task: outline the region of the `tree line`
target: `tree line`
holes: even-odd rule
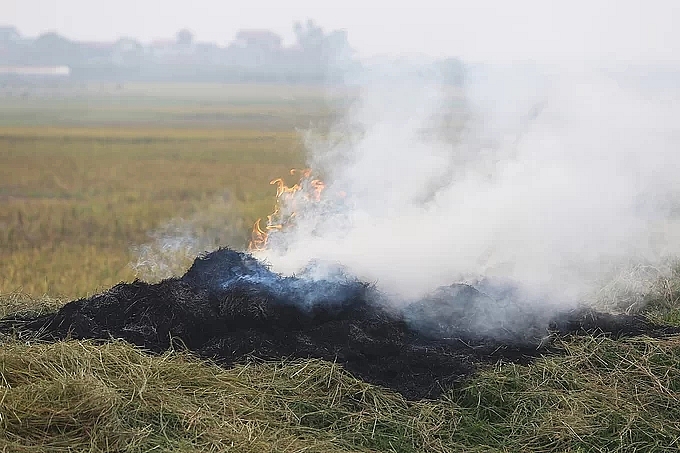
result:
[[[171,39],[144,44],[135,39],[123,37],[113,42],[85,42],[71,40],[54,32],[46,32],[35,38],[23,37],[15,27],[0,27],[0,67],[30,67],[69,66],[70,77],[78,80],[127,81],[176,81],[301,83],[342,81],[345,76],[361,66],[344,30],[325,31],[312,21],[294,23],[295,43],[284,47],[281,36],[270,30],[240,30],[229,44],[222,46],[215,43],[197,41],[190,30],[182,29]],[[462,65],[454,59],[443,62],[453,80],[462,76]]]

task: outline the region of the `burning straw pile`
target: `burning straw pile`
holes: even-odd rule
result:
[[[478,332],[465,314],[488,312],[493,309],[521,310],[513,306],[500,306],[489,296],[468,285],[451,285],[398,311],[383,303],[379,292],[365,283],[347,278],[315,281],[275,274],[251,255],[227,249],[221,249],[196,259],[184,276],[151,284],[140,281],[120,284],[98,295],[69,303],[55,313],[36,317],[8,318],[2,321],[2,331],[15,330],[20,336],[38,333],[39,338],[55,340],[67,338],[104,340],[122,339],[158,354],[172,347],[185,347],[199,356],[214,359],[222,365],[231,366],[252,357],[267,359],[317,358],[341,364],[358,378],[396,390],[409,399],[432,398],[472,373],[481,365],[501,361],[522,363],[550,350],[550,334],[569,334],[598,331],[615,336],[643,334],[654,336],[674,332],[637,316],[611,315],[587,311],[569,312],[550,319],[528,318],[527,329],[521,332]]]

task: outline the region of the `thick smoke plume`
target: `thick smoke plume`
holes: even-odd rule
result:
[[[640,295],[680,249],[679,198],[680,139],[679,106],[675,99],[655,97],[602,72],[547,72],[529,68],[497,70],[482,68],[471,70],[462,90],[439,83],[436,74],[383,67],[357,80],[360,94],[341,122],[325,133],[308,133],[309,164],[327,184],[321,202],[296,205],[295,223],[270,235],[268,249],[256,255],[272,264],[273,270],[291,275],[318,262],[320,271],[338,266],[400,300],[413,300],[454,282],[468,282],[487,290],[496,299],[508,298],[545,310],[598,301],[610,293],[620,298],[625,291]]]

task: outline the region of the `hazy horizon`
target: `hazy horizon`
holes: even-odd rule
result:
[[[43,0],[11,1],[0,25],[14,26],[25,36],[33,37],[52,30],[70,39],[86,41],[111,41],[121,37],[131,37],[147,44],[153,40],[173,38],[178,30],[186,28],[192,31],[198,41],[209,41],[224,45],[230,42],[240,29],[269,29],[281,35],[286,46],[294,41],[293,22],[311,19],[326,30],[343,29],[348,32],[349,42],[362,58],[384,55],[396,57],[404,56],[457,57],[469,62],[505,63],[523,61],[553,64],[595,63],[599,65],[636,64],[677,65],[680,59],[680,30],[673,27],[679,9],[671,0],[660,0],[648,2],[603,0],[592,2],[579,0],[563,4],[526,0],[509,3],[500,1],[454,2],[445,7],[433,1],[391,3],[388,9],[380,3],[349,0],[340,5],[326,6],[306,0],[288,1],[285,6],[270,0],[255,0],[236,9],[212,0],[197,0],[189,4],[177,0],[136,2],[127,0],[110,3],[87,2],[82,0],[63,0],[57,3]]]

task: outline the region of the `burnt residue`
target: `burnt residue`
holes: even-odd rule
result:
[[[380,294],[369,285],[347,278],[315,281],[277,275],[250,255],[228,249],[221,249],[198,258],[184,276],[152,284],[141,281],[119,284],[100,294],[68,303],[56,313],[37,317],[7,318],[0,322],[0,330],[36,334],[49,341],[67,338],[107,340],[123,339],[152,352],[162,352],[171,347],[185,347],[202,357],[210,358],[225,366],[253,357],[268,359],[295,358],[319,358],[339,363],[359,378],[394,389],[410,399],[432,398],[467,377],[482,365],[500,360],[525,363],[550,350],[546,339],[550,333],[563,334],[599,333],[617,336],[644,334],[651,335],[674,333],[673,329],[658,326],[639,316],[613,315],[584,310],[566,312],[548,319],[544,317],[527,317],[528,327],[520,332],[505,331],[500,324],[497,332],[487,329],[480,332],[470,320],[468,313],[492,315],[499,306],[493,298],[468,285],[454,285],[444,288],[398,311],[383,303]],[[520,310],[504,305],[502,310]]]

